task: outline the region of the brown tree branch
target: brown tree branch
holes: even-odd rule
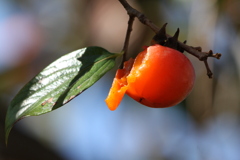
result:
[[[212,57],[215,58],[220,59],[221,55],[220,53],[213,54],[213,51],[211,50],[208,52],[202,52],[202,51],[201,47],[193,47],[179,41],[178,40],[178,45],[184,50],[190,54],[198,58],[201,62],[203,60],[207,70],[207,74],[209,78],[212,78],[212,73],[207,62],[208,57]],[[137,17],[141,23],[145,24],[147,26],[153,30],[156,34],[159,32],[160,28],[158,27],[142,13],[131,7],[126,0],[119,0],[119,1],[123,6],[127,12],[130,17]],[[166,34],[167,38],[170,38],[173,37],[167,34]],[[132,28],[132,23],[131,26]],[[129,32],[128,30],[127,32]],[[130,33],[129,34],[130,36]]]
[[[124,63],[126,60],[126,59],[128,48],[130,37],[132,31],[132,27],[135,17],[136,16],[130,15],[129,16],[128,26],[125,39],[124,44],[122,51],[123,53],[122,61],[120,67],[121,68],[123,68],[124,64]]]

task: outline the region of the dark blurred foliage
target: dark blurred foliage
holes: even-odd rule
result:
[[[20,88],[47,65],[59,57],[74,50],[87,46],[101,46],[112,52],[120,52],[123,46],[124,38],[127,26],[128,17],[125,10],[117,0],[16,0],[0,2],[0,114],[0,159],[6,160],[49,159],[86,159],[136,159],[195,160],[220,159],[236,160],[240,159],[239,119],[240,115],[240,86],[239,82],[240,74],[240,40],[239,36],[240,18],[240,4],[239,0],[144,0],[129,0],[130,4],[142,12],[159,27],[168,22],[167,31],[171,36],[180,27],[180,40],[186,40],[189,45],[200,46],[207,51],[211,49],[215,52],[221,52],[223,57],[219,60],[209,58],[209,63],[214,75],[214,79],[209,79],[206,74],[206,70],[203,63],[189,54],[185,53],[193,63],[196,71],[196,83],[192,92],[184,102],[177,106],[167,109],[152,109],[141,106],[127,97],[117,111],[113,112],[108,111],[104,103],[104,97],[106,96],[117,66],[93,87],[64,107],[51,113],[38,117],[27,118],[15,126],[10,136],[9,147],[5,148],[4,139],[4,121],[6,110],[11,100]],[[140,51],[142,46],[148,45],[154,35],[150,29],[143,25],[136,19],[134,25],[129,50],[129,57],[133,57]]]

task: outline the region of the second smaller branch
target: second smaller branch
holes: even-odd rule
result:
[[[127,53],[130,39],[131,31],[132,33],[132,28],[135,16],[131,15],[129,15],[128,27],[127,30],[125,39],[123,48],[122,50],[123,54],[122,61],[120,67],[121,68],[123,68],[124,63],[127,59]]]

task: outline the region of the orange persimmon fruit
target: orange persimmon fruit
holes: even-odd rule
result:
[[[157,44],[145,48],[145,50],[139,53],[135,59],[131,59],[125,62],[123,69],[118,69],[108,96],[105,101],[110,110],[115,110],[120,103],[125,93],[132,98],[138,102],[146,106],[156,108],[163,108],[173,106],[179,103],[184,100],[191,91],[193,87],[195,79],[195,74],[194,69],[191,63],[187,57],[182,53],[174,49]]]

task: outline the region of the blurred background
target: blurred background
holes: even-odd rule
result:
[[[34,76],[50,63],[66,53],[88,46],[101,46],[112,52],[118,52],[122,50],[128,17],[126,12],[117,0],[4,0],[0,0],[0,7],[0,155],[0,160],[111,160],[240,160],[240,75],[240,0],[129,0],[130,4],[142,12],[157,25],[160,27],[167,22],[167,33],[173,35],[178,27],[180,30],[180,40],[187,40],[189,45],[202,47],[204,51],[212,50],[223,54],[220,60],[208,59],[214,75],[213,79],[208,78],[204,64],[194,57],[186,53],[193,64],[196,71],[196,82],[192,92],[185,101],[174,107],[162,109],[152,109],[139,104],[126,96],[117,110],[113,112],[108,109],[104,101],[107,95],[118,65],[90,88],[65,106],[50,113],[35,117],[30,117],[22,120],[15,125],[10,135],[8,148],[4,143],[4,121],[7,108],[10,102],[19,90]],[[148,45],[154,35],[150,29],[139,23],[136,18],[133,30],[129,50],[133,58],[140,51],[143,45]]]

